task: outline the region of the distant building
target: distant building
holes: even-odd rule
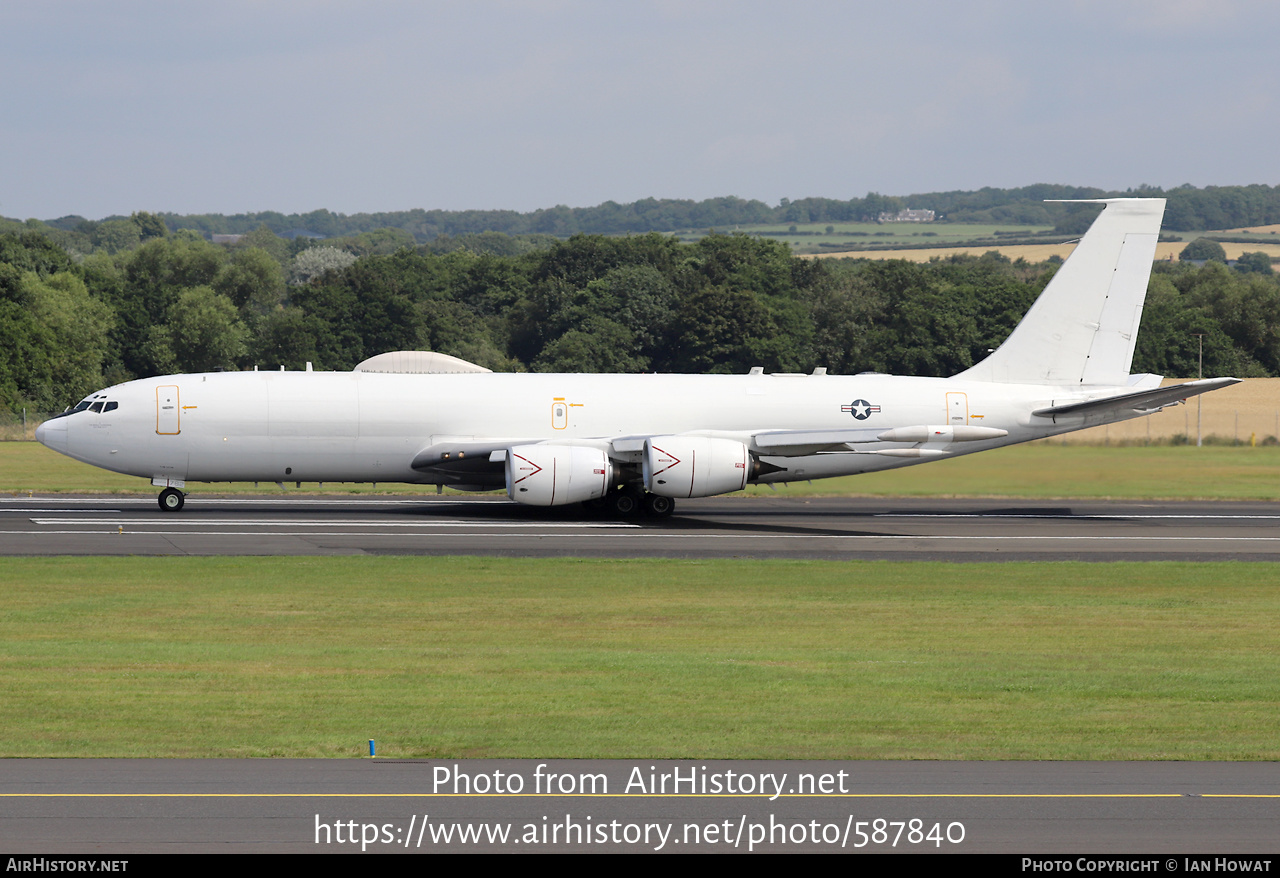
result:
[[[889,222],[934,222],[936,214],[933,210],[925,209],[905,209],[895,213],[884,212],[878,215],[878,221],[882,223]]]
[[[212,243],[217,244],[234,245],[244,236],[240,234],[213,234],[211,237]]]

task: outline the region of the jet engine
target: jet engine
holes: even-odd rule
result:
[[[514,447],[507,451],[505,469],[507,492],[511,499],[524,504],[536,506],[559,506],[603,497],[613,482],[613,467],[605,452],[599,449],[581,446],[543,445],[524,445]]]
[[[643,464],[644,485],[650,493],[673,498],[683,498],[709,496],[740,490],[745,487],[752,469],[753,462],[747,445],[734,440],[708,437],[671,435],[652,437],[645,442]]]

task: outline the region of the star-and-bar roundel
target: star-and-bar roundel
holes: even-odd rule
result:
[[[841,411],[850,413],[855,419],[864,420],[874,413],[880,413],[881,407],[877,405],[873,405],[862,399],[858,399],[849,404],[841,406]]]

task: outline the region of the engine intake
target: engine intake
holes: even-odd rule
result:
[[[600,498],[605,495],[613,480],[613,466],[604,451],[592,447],[551,445],[525,445],[512,447],[506,455],[505,470],[507,491],[510,498],[523,504],[537,506],[558,506]]]
[[[644,444],[643,477],[645,488],[651,493],[673,498],[684,498],[710,496],[740,490],[745,487],[752,470],[753,462],[747,446],[735,440],[705,437],[672,435],[648,438]]]

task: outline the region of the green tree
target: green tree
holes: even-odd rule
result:
[[[642,372],[647,366],[647,361],[634,353],[637,347],[636,341],[627,328],[612,320],[596,315],[585,320],[581,325],[561,335],[545,347],[533,365],[534,371],[591,373],[608,372]]]
[[[292,260],[292,269],[289,280],[292,285],[305,284],[329,271],[336,271],[345,268],[355,262],[357,257],[349,252],[330,246],[315,246],[299,252]]]
[[[918,376],[948,376],[973,365],[982,349],[983,341],[976,314],[977,309],[967,290],[946,277],[942,265],[923,265],[896,260],[868,264],[865,269],[869,281],[883,297],[883,306],[869,335],[872,356],[870,366],[875,371]]]
[[[827,272],[820,283],[814,285],[807,291],[806,300],[814,327],[813,346],[813,360],[816,365],[824,367],[834,374],[848,374],[866,370],[871,359],[869,348],[869,335],[873,319],[882,309],[881,297],[866,278],[848,270]]]
[[[108,345],[108,335],[114,323],[114,316],[109,306],[91,296],[82,279],[71,272],[61,272],[44,279],[29,271],[22,279],[30,315],[45,331],[52,347],[46,360],[48,364],[46,375],[30,375],[27,393],[33,400],[47,408],[58,408],[57,401],[73,402],[104,385],[102,368]]]
[[[142,242],[139,226],[129,219],[109,219],[96,224],[91,239],[93,246],[110,254],[114,254],[134,249]]]
[[[1256,273],[1266,275],[1274,274],[1271,258],[1266,252],[1244,252],[1236,262],[1235,268],[1242,273]]]
[[[257,332],[252,340],[251,359],[256,363],[269,368],[283,367],[300,371],[310,361],[318,368],[330,368],[323,362],[315,340],[325,329],[318,319],[295,307],[286,307],[265,315],[259,323]]]
[[[264,223],[252,231],[244,234],[234,246],[235,249],[257,248],[265,251],[278,263],[282,271],[287,271],[292,256],[290,242],[278,236],[269,228]]]
[[[168,237],[169,231],[162,218],[158,215],[146,212],[136,212],[131,215],[130,219],[138,229],[140,240],[144,242],[156,238]]]
[[[203,372],[233,368],[246,353],[248,333],[232,301],[206,285],[182,291],[168,311],[166,324],[151,327],[148,342],[150,358],[160,372]]]
[[[1179,257],[1180,261],[1217,261],[1225,264],[1227,260],[1225,250],[1219,242],[1204,237],[1194,240],[1181,250]]]
[[[279,264],[271,255],[261,248],[251,247],[236,250],[231,256],[229,261],[220,268],[212,283],[213,288],[220,294],[229,298],[246,318],[262,316],[281,307],[285,297],[286,287],[285,278]]]
[[[150,240],[131,253],[122,255],[122,283],[105,295],[120,317],[115,340],[123,369],[135,376],[156,374],[156,369],[168,372],[148,352],[164,352],[151,339],[152,329],[166,323],[170,310],[183,290],[212,285],[228,255],[224,249],[205,241],[193,232],[181,230],[170,237]]]
[[[733,373],[745,372],[755,366],[762,366],[768,371],[790,371],[771,354],[769,360],[762,359],[758,347],[760,342],[776,337],[776,327],[765,303],[757,294],[725,285],[706,285],[682,301],[674,321],[673,332],[675,342],[669,366],[675,371],[698,373],[706,372]]]

